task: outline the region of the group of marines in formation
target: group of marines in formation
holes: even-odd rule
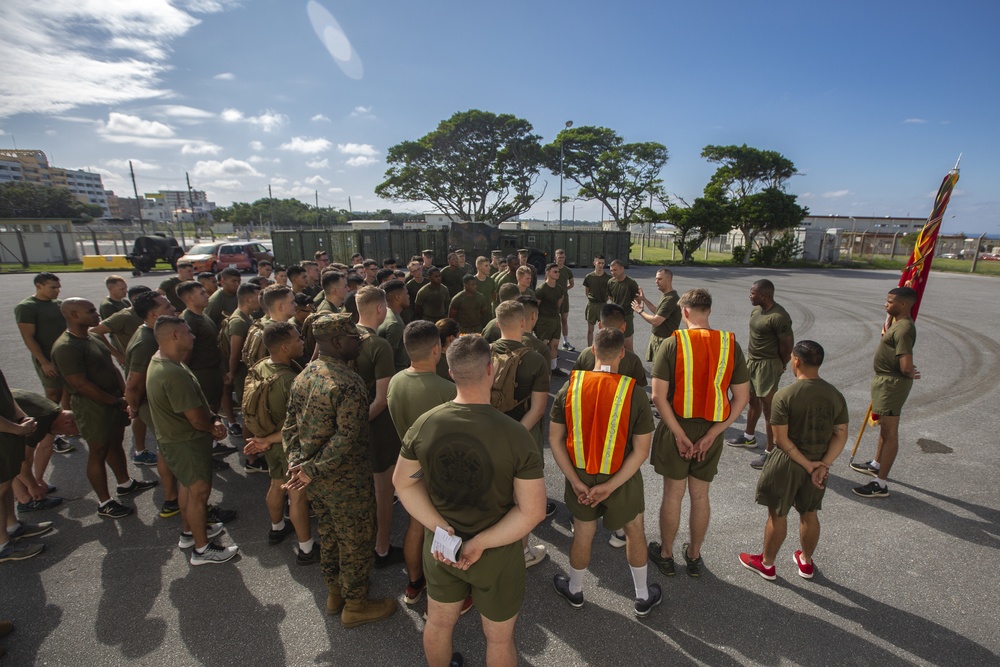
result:
[[[789,509],[799,512],[801,548],[792,555],[799,576],[812,578],[825,482],[847,439],[848,410],[842,394],[818,375],[825,352],[815,341],[794,341],[791,317],[774,299],[774,285],[766,279],[753,282],[747,352],[732,333],[710,328],[712,297],[704,288],[678,294],[666,267],[656,273],[657,304],[625,273],[625,264],[598,256],[583,281],[588,348],[578,354],[571,372],[559,368],[559,349],[575,351],[568,339],[569,292],[576,285],[561,250],[540,277],[521,255],[478,257],[473,270],[456,251],[442,270],[434,266],[432,251],[411,258],[406,271],[355,256],[350,266],[330,262],[322,250],[312,260],[284,269],[264,261],[248,283],[234,269],[196,276],[185,263],[156,290],[133,286],[113,275],[100,309],[85,298],[58,300],[60,281],[53,273],[35,276],[35,294],[18,304],[15,317],[47,395],[2,387],[0,409],[0,517],[7,528],[0,561],[30,558],[44,547],[24,541],[52,530],[52,522],[21,522],[17,514],[58,504],[43,476],[56,436],[81,435],[88,445],[87,476],[99,500],[98,515],[118,520],[135,511],[119,501],[158,484],[129,477],[123,429],[133,425],[135,464],[156,465],[165,498],[159,516],[182,515],[179,548],[190,548],[192,565],[224,563],[239,553],[237,545],[222,546],[220,537],[236,512],[209,505],[213,474],[234,449],[226,436],[242,437],[245,472],[268,472],[269,544],[296,534],[298,564],[319,563],[328,589],[327,610],[348,628],[386,618],[398,608],[395,598],[371,599],[367,591],[372,570],[403,562],[408,578],[403,601],[412,605],[428,592],[424,648],[429,665],[462,664],[450,641],[457,618],[473,607],[481,613],[489,664],[515,664],[514,626],[524,593],[526,569],[545,560],[545,546],[531,544],[530,531],[557,507],[545,494],[543,430],[552,377],[566,377],[549,408],[548,438],[551,457],[565,477],[564,503],[574,518],[569,572],[553,577],[555,591],[576,609],[584,606],[583,586],[599,519],[626,556],[634,584],[634,615],[644,617],[663,600],[661,587],[647,580],[650,559],[664,576],[675,576],[674,548],[684,495],[690,496],[689,540],[680,549],[689,576],[699,577],[710,512],[709,487],[717,472],[725,432],[748,405],[746,432],[726,444],[754,448],[757,420],[765,420],[766,450],[750,464],[762,470],[755,500],[769,509],[762,552],[739,554],[741,564],[772,581]],[[850,467],[875,479],[853,492],[868,499],[888,496],[886,481],[897,452],[899,415],[917,373],[913,360],[915,291],[897,287],[886,298],[889,325],[875,354],[871,409],[881,425],[876,458]],[[642,464],[649,459],[663,481],[659,541],[646,542]],[[652,327],[645,360],[652,363],[651,399],[644,366],[632,347],[636,314]],[[389,544],[395,496],[410,516],[402,548]],[[463,540],[453,561],[432,547],[437,529]],[[158,443],[158,456],[145,449],[147,431]],[[789,364],[796,381],[778,389]],[[118,481],[114,495],[108,490],[107,467]],[[318,541],[311,536],[310,513],[318,518]]]

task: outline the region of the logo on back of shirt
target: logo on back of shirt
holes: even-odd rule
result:
[[[475,436],[455,433],[445,435],[439,438],[428,448],[427,457],[430,469],[434,472],[427,477],[431,493],[456,505],[466,505],[481,510],[486,509],[483,501],[490,488],[494,474],[493,464],[486,446]]]

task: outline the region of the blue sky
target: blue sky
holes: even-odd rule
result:
[[[688,200],[698,196],[714,168],[699,157],[704,144],[744,144],[782,152],[802,171],[788,186],[814,214],[927,216],[941,178],[963,152],[962,175],[946,219],[944,231],[1000,234],[1000,84],[1000,6],[995,2],[628,2],[406,2],[317,0],[335,18],[347,41],[334,41],[334,52],[351,56],[347,66],[340,65],[313,30],[305,0],[45,0],[9,0],[0,6],[0,146],[43,149],[55,166],[100,170],[107,187],[128,195],[128,159],[134,162],[141,191],[184,188],[184,171],[220,205],[266,196],[269,182],[276,196],[291,196],[344,209],[349,195],[355,209],[429,210],[419,203],[381,203],[372,191],[383,177],[388,146],[423,135],[455,112],[473,108],[519,115],[549,142],[567,121],[613,128],[629,141],[661,141],[672,155],[662,174],[667,190]],[[558,177],[543,172],[549,188],[531,215],[557,218]],[[577,219],[600,219],[598,204],[575,201]]]

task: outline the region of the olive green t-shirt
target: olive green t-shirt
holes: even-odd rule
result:
[[[749,328],[750,335],[747,351],[747,358],[754,360],[779,359],[779,338],[792,335],[792,321],[786,310],[776,303],[765,313],[760,306],[754,308],[751,314]]]
[[[501,338],[501,332],[496,319],[494,318],[489,321],[482,331],[481,334],[488,343],[492,344]]]
[[[182,282],[179,277],[174,276],[161,282],[158,289],[164,293],[170,303],[174,306],[175,310],[179,313],[186,309],[183,302],[176,294],[176,287]]]
[[[573,278],[573,272],[569,267],[565,265],[559,268],[560,273],[557,279],[557,284],[568,292],[569,287],[569,283]]]
[[[625,356],[619,361],[618,373],[635,379],[638,387],[644,387],[648,384],[645,370],[640,358],[633,352],[625,350]],[[596,357],[591,346],[580,352],[574,365],[572,370],[593,371]]]
[[[416,296],[420,289],[429,283],[428,279],[425,276],[419,283],[415,279],[409,278],[405,284],[408,293],[411,306],[416,303]]]
[[[531,348],[546,358],[548,358],[549,352],[549,348],[547,344],[537,338],[533,332],[524,332],[522,335],[521,342],[526,346]],[[497,338],[498,340],[500,337],[499,332]]]
[[[38,343],[42,351],[47,357],[51,358],[50,352],[54,343],[66,329],[66,322],[60,310],[61,301],[57,299],[49,301],[40,300],[30,295],[15,306],[15,319],[17,324],[30,324],[35,326],[34,338]]]
[[[428,282],[418,292],[414,303],[422,308],[422,318],[434,322],[440,319],[447,317],[451,298],[448,288],[443,284],[435,286]]]
[[[114,300],[109,297],[105,297],[99,304],[98,311],[102,321],[107,319],[116,313],[128,308],[130,305],[127,300]]]
[[[394,370],[398,372],[408,367],[410,362],[403,340],[404,324],[400,316],[390,309],[387,309],[386,317],[382,324],[377,328],[377,335],[388,342],[393,351],[393,358]]]
[[[831,384],[822,379],[797,380],[792,384],[777,391],[772,401],[771,425],[788,425],[788,438],[811,461],[820,460],[826,452],[835,425],[847,424],[849,420],[848,407],[842,394]]]
[[[107,346],[95,335],[89,335],[85,338],[75,337],[66,330],[52,346],[51,357],[62,378],[73,375],[84,374],[86,379],[107,394],[119,397],[124,396],[120,380],[120,376],[113,362]],[[65,387],[73,395],[79,394],[64,380]]]
[[[230,295],[220,288],[213,293],[209,298],[204,314],[208,316],[218,329],[225,318],[235,312],[238,308],[238,295],[234,294]]]
[[[488,303],[492,304],[496,300],[497,296],[498,288],[495,281],[489,276],[486,278],[481,280],[477,277],[476,281],[477,291],[485,297]]]
[[[607,282],[607,292],[612,301],[622,307],[625,311],[627,317],[633,316],[634,312],[631,307],[632,302],[637,296],[639,291],[639,287],[635,280],[627,276],[622,281],[618,281],[612,278]]]
[[[679,295],[675,290],[671,290],[663,294],[654,315],[665,318],[662,322],[652,328],[652,335],[662,338],[666,338],[679,328],[681,323],[681,311],[679,307]]]
[[[631,396],[628,427],[625,451],[626,457],[632,450],[632,436],[652,433],[654,429],[654,424],[652,412],[649,401],[645,393],[636,386],[632,391]],[[565,400],[571,382],[567,381],[560,389],[555,396],[549,415],[551,423],[566,424]],[[574,372],[582,372],[575,368]],[[596,371],[588,370],[592,373]]]
[[[548,392],[550,388],[550,371],[549,364],[545,357],[536,352],[530,351],[522,357],[515,374],[514,400],[519,401],[526,400],[523,404],[516,407],[506,414],[516,420],[521,420],[530,407],[530,397],[533,392]],[[502,338],[491,345],[491,349],[494,354],[514,351],[525,346],[522,342]]]
[[[454,382],[450,375],[450,374],[446,356],[443,351],[436,367],[436,374],[440,377],[450,382]]]
[[[36,420],[36,430],[27,436],[14,436],[10,434],[2,434],[2,438],[18,439],[16,441],[24,445],[34,447],[49,435],[52,425],[62,412],[61,406],[42,395],[32,392],[16,388],[10,390],[10,397],[15,401],[25,415]],[[13,410],[8,414],[5,409],[2,413],[5,417],[13,422]],[[0,380],[4,379],[0,374]]]
[[[463,291],[463,278],[466,274],[464,270],[459,267],[453,267],[449,266],[441,269],[441,282],[448,290],[452,297]]]
[[[478,292],[470,294],[463,291],[452,298],[450,304],[450,309],[456,311],[456,320],[459,325],[461,333],[479,333],[488,321],[490,317],[490,305],[487,299]]]
[[[358,333],[370,333],[368,337],[361,342],[361,353],[355,362],[358,374],[364,382],[367,393],[367,406],[375,401],[377,380],[391,378],[395,373],[392,348],[386,340],[379,337],[372,329],[358,325]],[[369,424],[369,437],[372,444],[383,445],[389,443],[398,438],[388,409],[383,409]]]
[[[322,312],[339,313],[344,309],[338,307],[327,299],[326,300],[325,295],[317,302],[316,312]]]
[[[224,333],[219,339],[220,347],[221,368],[227,373],[229,369],[229,358],[232,351],[232,337],[240,337],[240,350],[241,350],[253,321],[252,316],[237,310],[223,321]],[[242,361],[242,354],[240,354],[237,368],[246,369],[245,365]]]
[[[882,336],[876,349],[873,365],[875,374],[901,377],[905,377],[901,370],[898,357],[904,355],[912,355],[916,337],[915,323],[909,319],[894,321]]]
[[[143,325],[134,334],[125,351],[125,364],[126,372],[133,373],[147,374],[149,363],[152,357],[159,350],[154,334],[154,330],[147,326]]]
[[[417,461],[425,474],[424,479],[433,505],[460,537],[468,539],[496,524],[514,507],[514,479],[534,480],[543,478],[542,459],[528,431],[520,424],[488,405],[477,404],[473,405],[448,402],[422,415],[406,433],[400,453],[404,458]]]
[[[124,352],[126,350],[131,339],[134,334],[143,323],[142,319],[135,313],[133,308],[130,307],[114,313],[102,321],[103,325],[108,328],[112,335],[112,339],[118,349]]]
[[[269,357],[259,362],[255,368],[264,380],[273,375],[280,375],[269,387],[267,399],[269,412],[280,429],[284,423],[287,411],[288,400],[293,382],[300,369],[299,367],[276,363]],[[272,446],[281,446],[280,443]],[[261,434],[265,436],[272,434]]]
[[[560,319],[560,302],[567,294],[566,289],[557,284],[553,287],[549,287],[547,283],[543,281],[535,291],[535,297],[539,302],[538,307],[539,319],[557,320]]]
[[[187,364],[191,370],[219,369],[221,364],[221,354],[218,344],[217,328],[210,318],[204,314],[198,315],[188,310],[184,310],[180,316],[189,326],[195,337],[194,345],[190,359]]]
[[[437,373],[404,370],[394,375],[390,381],[387,394],[388,407],[393,423],[401,439],[417,419],[430,410],[454,399],[456,395],[456,384],[440,377]]]
[[[608,283],[612,276],[606,271],[600,275],[595,272],[591,272],[585,277],[583,285],[588,290],[588,300],[589,302],[602,304],[608,301]]]
[[[653,362],[652,375],[654,379],[660,379],[669,382],[667,402],[672,405],[676,386],[675,372],[677,340],[675,336],[669,336],[659,347]],[[737,385],[749,382],[749,373],[743,352],[738,342],[734,342],[734,365],[729,385]],[[678,417],[678,422],[707,423],[709,421],[698,418],[684,419]]]
[[[211,434],[195,429],[183,413],[201,407],[211,415],[211,410],[196,378],[187,366],[156,355],[150,361],[146,378],[146,396],[149,406],[154,428],[158,442],[166,444],[200,442],[211,443],[212,438]]]

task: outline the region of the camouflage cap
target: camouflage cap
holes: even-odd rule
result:
[[[349,314],[342,315],[338,314],[324,314],[313,320],[312,330],[313,336],[321,336],[358,335],[358,331]]]

